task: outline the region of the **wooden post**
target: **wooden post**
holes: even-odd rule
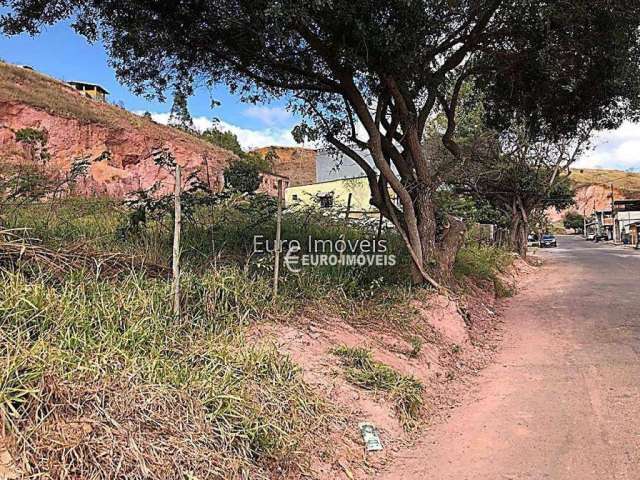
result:
[[[176,164],[175,177],[174,200],[174,227],[173,250],[173,257],[172,261],[173,273],[173,289],[174,297],[173,312],[175,317],[180,318],[180,248],[181,226],[181,167]]]
[[[376,238],[378,241],[380,240],[382,227],[383,221],[383,217],[382,212],[380,212]]]
[[[276,228],[275,251],[274,279],[273,292],[274,300],[278,294],[279,272],[279,268],[281,243],[281,230],[282,214],[283,192],[283,187],[282,180],[278,178],[277,185],[277,209]]]
[[[351,210],[352,197],[352,193],[350,192],[348,195],[346,212],[345,219],[345,223],[348,224],[350,214]]]

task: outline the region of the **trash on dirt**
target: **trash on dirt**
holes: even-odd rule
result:
[[[374,425],[370,423],[366,422],[360,422],[359,426],[365,445],[366,451],[381,451],[383,448],[379,435],[378,431]]]

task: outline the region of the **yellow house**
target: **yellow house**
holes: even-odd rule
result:
[[[93,99],[98,101],[105,102],[106,100],[106,96],[110,93],[101,86],[97,84],[86,82],[74,81],[66,82],[75,89],[81,92],[87,96]]]
[[[346,211],[351,195],[349,210],[351,218],[372,217],[379,215],[377,208],[370,204],[371,194],[366,176],[348,179],[340,179],[286,188],[285,199],[287,207],[293,207],[297,205],[310,206],[316,206],[322,209],[334,209],[342,213]]]

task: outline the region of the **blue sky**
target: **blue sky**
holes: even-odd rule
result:
[[[171,109],[171,98],[168,94],[168,104],[136,96],[117,81],[113,69],[109,66],[108,57],[102,44],[89,44],[85,38],[77,34],[65,23],[59,23],[45,30],[38,36],[21,35],[13,37],[0,36],[0,58],[11,63],[28,65],[39,71],[63,80],[83,80],[101,84],[110,92],[109,101],[114,102],[122,101],[128,110],[141,112],[148,111],[155,115],[157,120],[164,121],[169,117],[165,114]],[[283,102],[266,105],[244,105],[237,97],[230,95],[223,85],[212,90],[205,87],[198,88],[189,101],[189,109],[198,127],[207,127],[213,118],[221,119],[221,125],[237,134],[246,147],[254,147],[272,144],[294,144],[289,132],[295,124],[295,119],[285,110]],[[212,98],[219,101],[221,106],[211,109]]]
[[[42,72],[64,80],[83,80],[102,84],[110,93],[110,102],[122,101],[127,109],[138,112],[150,111],[157,121],[166,122],[171,105],[135,96],[124,86],[118,83],[105,51],[101,44],[91,44],[71,30],[66,22],[48,28],[35,38],[25,35],[10,37],[0,36],[0,58],[12,63],[29,65]],[[220,126],[235,133],[244,147],[249,148],[270,145],[295,145],[290,132],[296,120],[286,111],[282,102],[268,105],[249,105],[241,103],[237,97],[229,94],[223,85],[212,90],[200,87],[189,101],[189,108],[197,127],[206,128],[214,117],[220,119]],[[627,123],[615,131],[598,133],[594,139],[595,149],[589,152],[578,162],[577,166],[597,168],[614,168],[626,170],[640,170],[640,125]],[[211,108],[212,98],[222,103],[219,107]]]

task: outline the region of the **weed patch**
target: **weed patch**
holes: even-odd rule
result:
[[[392,400],[405,428],[408,429],[414,427],[419,418],[421,413],[423,402],[422,394],[424,386],[412,376],[404,375],[387,365],[373,360],[370,350],[359,347],[349,347],[344,345],[333,348],[330,352],[339,357],[346,368],[346,377],[349,382],[360,387],[376,392],[385,392]]]
[[[233,269],[198,278],[187,275],[183,282],[190,287],[183,320],[175,320],[171,311],[169,283],[135,274],[114,282],[98,282],[77,272],[62,282],[45,276],[30,279],[18,272],[0,272],[0,342],[4,367],[0,382],[0,411],[11,432],[19,433],[14,458],[24,459],[23,469],[31,476],[86,478],[182,478],[191,475],[201,478],[272,478],[270,468],[287,468],[301,461],[307,432],[323,426],[327,408],[303,382],[298,367],[270,345],[247,345],[243,325],[266,314],[261,294],[269,289],[259,283],[244,285]]]

